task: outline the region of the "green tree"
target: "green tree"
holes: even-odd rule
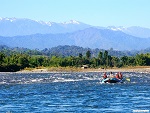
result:
[[[150,55],[148,54],[137,54],[135,58],[137,66],[138,65],[143,66],[150,65]]]
[[[62,61],[61,60],[62,58],[61,57],[53,56],[52,56],[50,60],[50,64],[48,65],[56,67],[60,66]]]
[[[0,66],[4,61],[5,57],[6,57],[4,53],[0,52]]]
[[[18,59],[18,63],[22,68],[29,67],[29,63],[28,56],[26,55],[21,55]]]
[[[89,59],[91,58],[91,52],[88,50],[86,53],[86,58]]]
[[[137,65],[136,64],[135,57],[128,57],[128,65],[133,66]]]
[[[90,60],[91,67],[95,68],[98,67],[99,63],[98,65],[98,59],[94,57]]]
[[[82,53],[79,53],[79,58],[83,59],[81,58],[83,57]]]
[[[121,60],[124,67],[125,66],[128,64],[128,57],[127,56],[123,56],[122,58],[121,56]]]
[[[145,54],[146,58],[146,62],[145,60],[147,66],[150,66],[150,53],[146,53],[148,54]]]
[[[108,64],[106,64],[110,67],[113,67],[112,60],[112,58],[109,54],[108,56],[108,61],[107,59]]]
[[[98,55],[98,65],[103,65],[103,52],[100,51]]]
[[[38,63],[37,56],[31,56],[33,57],[29,57],[29,67],[33,68],[38,67]]]
[[[104,59],[103,57],[104,66],[107,67],[108,65],[108,51],[105,50],[104,53]]]
[[[115,67],[120,67],[121,66],[120,63],[120,59],[117,57],[113,56],[112,59],[112,66]]]

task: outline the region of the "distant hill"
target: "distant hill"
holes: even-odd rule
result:
[[[77,46],[70,46],[66,45],[64,46],[59,46],[47,49],[48,48],[43,49],[41,52],[44,54],[49,56],[49,55],[64,56],[79,56],[80,52],[83,56],[86,56],[86,52],[89,50],[91,52],[91,56],[93,57],[97,57],[100,51],[102,52],[106,51],[104,49],[100,49],[96,48],[97,49],[85,48]],[[112,49],[110,50],[106,50],[108,51],[110,55],[114,56],[118,56],[118,57],[126,55],[132,56],[134,55],[134,51],[133,54],[131,52],[121,51],[116,51]],[[127,53],[129,54],[126,54]]]
[[[90,48],[95,49],[95,48],[104,49],[108,49],[112,48],[116,50],[139,50],[144,49],[150,47],[150,38],[141,38],[129,35],[126,34],[120,31],[115,31],[107,29],[88,28],[83,30],[82,30],[71,33],[55,34],[39,34],[22,36],[6,37],[4,37],[0,36],[0,45],[6,45],[12,47],[22,47],[32,49],[39,49],[50,48],[55,47],[61,45],[73,45],[82,47],[86,48]]]
[[[3,52],[8,55],[15,52],[19,53],[23,53],[31,55],[39,55],[54,56],[52,55],[65,57],[68,56],[79,56],[80,52],[83,56],[86,56],[86,52],[89,50],[91,52],[91,56],[93,57],[97,57],[100,51],[102,52],[106,51],[104,49],[100,49],[96,48],[97,49],[85,48],[77,46],[69,46],[67,45],[54,47],[52,48],[46,48],[42,50],[33,50],[25,48],[21,48],[17,47],[11,48],[7,46],[3,45],[1,45],[0,48],[0,52]],[[135,51],[121,51],[113,50],[112,48],[108,50],[107,50],[109,54],[109,55],[114,56],[120,57],[123,56],[135,56],[137,54],[146,53],[150,53],[150,48],[144,49],[145,50]]]
[[[80,52],[83,56],[85,56],[87,51],[89,50],[91,52],[92,56],[93,57],[97,57],[97,56],[101,50],[102,53],[103,51],[104,53],[105,49],[101,49],[95,48],[97,49],[85,48],[77,46],[70,46],[66,45],[64,46],[59,46],[51,48],[47,49],[49,48],[46,48],[42,50],[41,49],[42,54],[48,55],[49,57],[49,55],[66,56],[78,56]],[[107,50],[109,54],[109,55],[114,56],[120,57],[123,56],[135,56],[137,54],[141,54],[141,53],[145,54],[146,53],[150,53],[150,48],[147,48],[143,50],[135,51],[137,50],[127,51],[121,51],[115,50],[112,48]]]
[[[120,31],[115,31],[107,29],[106,29],[88,28],[87,29],[75,32],[71,34],[70,38],[75,40],[75,45],[83,47],[95,48],[108,49],[113,48],[117,50],[137,50],[144,49],[150,47],[150,38],[141,38],[126,34],[124,32]]]

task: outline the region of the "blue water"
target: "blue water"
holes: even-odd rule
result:
[[[135,110],[146,110],[150,112],[150,74],[146,73],[123,73],[124,77],[126,78],[130,77],[131,81],[130,82],[126,81],[124,83],[110,84],[101,84],[100,82],[102,73],[98,73],[93,73],[42,73],[28,73],[24,74],[18,73],[0,73],[0,113],[131,113]]]

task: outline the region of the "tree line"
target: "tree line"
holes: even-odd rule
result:
[[[97,57],[99,53],[99,51],[100,51],[104,52],[105,50],[106,49],[101,49],[95,48],[95,49],[79,47],[80,46],[72,46],[66,45],[49,48],[46,48],[42,50],[36,49],[31,49],[19,47],[11,47],[11,48],[7,46],[3,45],[0,45],[0,51],[6,54],[7,55],[9,55],[13,53],[20,53],[32,55],[37,55],[54,56],[66,56],[64,57],[73,56],[78,56],[80,52],[81,53],[85,56],[87,51],[89,50],[91,53],[92,57]],[[115,50],[112,48],[111,48],[107,50],[109,53],[109,55],[114,56],[120,57],[125,56],[135,56],[137,54],[146,53],[150,53],[150,48],[149,48],[142,50],[136,51],[138,50],[127,51],[123,51]]]
[[[52,55],[54,56],[38,55],[33,55],[22,53],[13,53],[8,55],[3,52],[0,52],[0,71],[9,72],[13,72],[18,71],[25,68],[34,68],[43,66],[44,67],[83,67],[81,66],[86,65],[90,68],[108,68],[119,67],[117,68],[128,66],[150,66],[150,53],[142,54],[138,54],[134,56],[126,56],[118,57],[109,55],[108,51],[106,50],[102,52],[102,51],[99,52],[97,56],[98,57],[92,57],[91,52],[89,49],[86,53],[86,55],[84,55],[81,53],[80,52],[78,56],[60,56]]]

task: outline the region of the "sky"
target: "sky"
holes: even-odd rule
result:
[[[110,26],[123,26],[127,27],[134,26],[139,26],[143,27],[150,28],[150,0],[0,0],[0,17],[6,17],[10,18],[14,17],[19,18],[25,18],[42,21],[61,22],[65,22],[71,20],[75,20],[88,24],[96,26],[101,26],[105,27]]]

